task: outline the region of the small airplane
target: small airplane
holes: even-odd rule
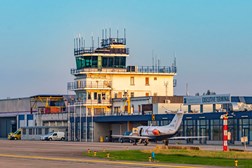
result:
[[[174,137],[177,133],[182,122],[183,117],[184,113],[183,111],[178,111],[172,120],[170,124],[162,126],[138,126],[137,128],[133,128],[133,130],[131,134],[129,135],[112,135],[112,137],[124,139],[122,138],[128,138],[135,143],[133,144],[136,145],[137,141],[138,140],[143,143],[144,143],[145,146],[147,146],[149,142],[149,140],[153,140],[160,141],[165,140],[166,145],[168,145],[168,140],[171,139],[190,139],[207,138],[207,136],[196,136],[178,137]]]

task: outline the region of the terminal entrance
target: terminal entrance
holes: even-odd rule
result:
[[[249,132],[249,128],[243,128],[242,131],[242,137],[247,137],[248,139],[249,140],[245,143],[249,144],[250,139]]]

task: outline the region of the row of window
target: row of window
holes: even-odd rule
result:
[[[77,69],[90,68],[98,68],[98,64],[103,65],[102,66],[102,67],[107,68],[126,68],[126,57],[121,57],[117,56],[113,57],[101,57],[101,60],[98,59],[98,56],[87,56],[83,57],[77,57],[76,60]],[[101,61],[101,64],[99,63],[97,63]]]
[[[114,94],[114,98],[122,98],[127,96],[128,95],[123,95],[122,92],[119,92]],[[130,92],[130,97],[135,97],[135,93],[134,92]],[[146,91],[145,96],[151,96],[149,92],[147,92]],[[159,94],[155,93],[154,92],[153,96],[157,96]],[[143,94],[143,96],[144,96],[144,95]]]
[[[145,77],[145,85],[148,86],[150,85],[150,81],[149,77]],[[135,85],[135,77],[130,77],[130,85]],[[157,80],[157,77],[154,77],[154,80]]]
[[[42,128],[29,128],[27,133],[27,129],[25,127],[22,131],[22,134],[25,135],[42,135]],[[45,134],[48,134],[49,132],[49,128],[45,128]]]

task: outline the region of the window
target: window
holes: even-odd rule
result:
[[[145,80],[145,85],[149,85],[149,77],[146,77]]]
[[[144,94],[147,96],[149,96],[149,93]]]
[[[131,97],[134,97],[134,92],[131,92]]]
[[[94,100],[98,99],[97,98],[97,92],[94,92]]]
[[[157,77],[154,77],[154,80],[157,80]]]
[[[48,134],[49,132],[49,128],[45,128],[45,134]]]
[[[135,85],[134,81],[134,77],[130,77],[130,85]]]
[[[89,101],[91,98],[91,94],[92,93],[88,92],[88,97]]]
[[[98,58],[99,57],[95,56],[90,57],[92,56],[86,56],[84,57],[77,57],[76,60],[77,69],[88,68],[92,67],[97,68],[98,62],[98,60],[97,62]]]
[[[29,135],[32,135],[32,129],[29,129]]]
[[[40,135],[42,135],[42,128],[38,128],[37,130],[37,134]]]
[[[26,128],[23,128],[23,135],[26,135]]]
[[[106,94],[104,93],[102,93],[102,99],[105,100],[106,98]]]
[[[154,96],[157,96],[157,93],[155,91]]]
[[[141,110],[141,105],[138,105],[138,111],[140,114]]]
[[[115,92],[114,98],[118,98],[118,94],[116,93]]]
[[[126,66],[126,57],[114,56],[116,57],[102,57],[102,67],[113,68],[125,68]]]

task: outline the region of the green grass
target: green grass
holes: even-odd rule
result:
[[[231,167],[234,166],[234,158],[228,158],[229,154],[229,152],[222,152],[222,156],[220,151],[217,157],[213,156],[211,151],[200,151],[205,153],[205,157],[201,157],[199,151],[199,155],[188,155],[188,151],[182,150],[171,150],[173,151],[167,150],[171,152],[165,153],[155,152],[156,154],[156,160],[160,163],[168,163],[189,164],[207,165],[218,166],[227,166]],[[148,159],[151,155],[151,151],[128,150],[127,150],[123,150],[125,151],[109,151],[110,155],[109,161],[110,160],[120,160],[148,162],[149,159]],[[252,160],[250,159],[243,159],[239,158],[238,163],[239,167],[248,168],[252,167]],[[101,158],[106,158],[106,154],[109,152],[98,151],[96,157]],[[83,155],[91,157],[94,157],[92,151],[89,155],[87,152],[84,152]],[[206,156],[207,152],[210,152],[210,156]],[[243,152],[236,152],[236,155],[238,155]]]

